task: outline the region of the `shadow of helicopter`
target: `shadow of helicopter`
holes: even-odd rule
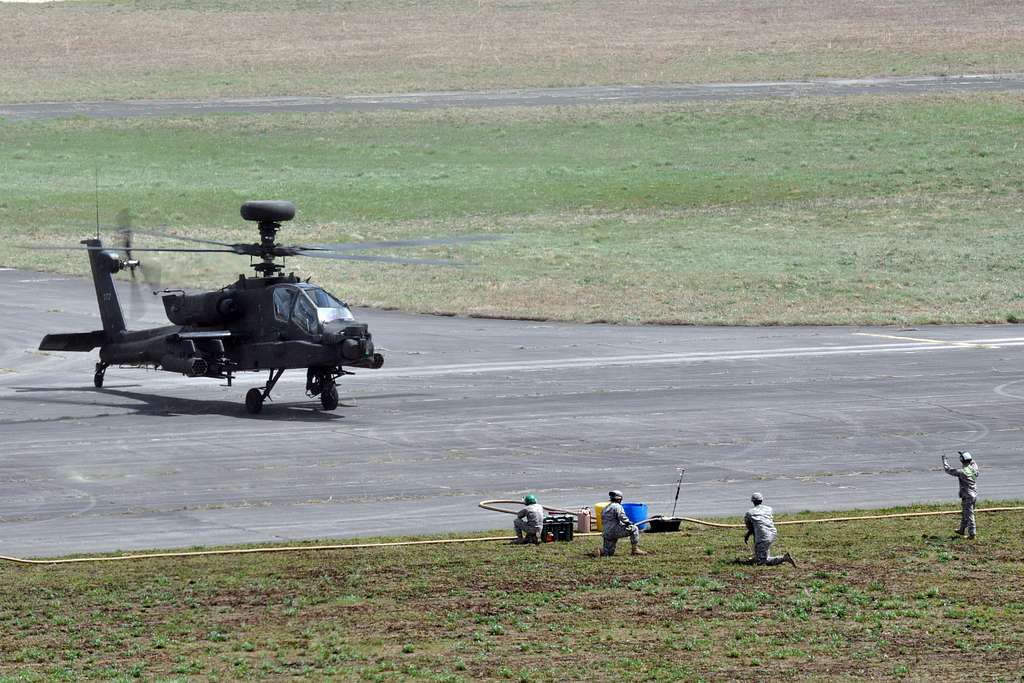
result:
[[[46,397],[49,404],[57,404],[104,407],[121,411],[128,411],[128,415],[139,415],[161,417],[214,415],[250,420],[281,420],[320,423],[326,423],[344,419],[345,416],[322,410],[311,401],[274,403],[269,413],[251,414],[240,409],[236,402],[217,399],[177,398],[127,389],[140,386],[136,384],[107,386],[101,389],[90,387],[12,387],[15,394],[38,393],[71,393],[88,394],[96,397],[113,396],[138,402],[137,404]],[[72,419],[87,419],[91,417],[109,417],[114,415],[96,415],[78,417],[64,416],[48,419],[32,419],[7,421],[3,424],[57,422]],[[15,401],[14,397],[0,397],[0,401]],[[354,404],[341,403],[338,405],[350,407]],[[119,412],[116,416],[124,416]]]

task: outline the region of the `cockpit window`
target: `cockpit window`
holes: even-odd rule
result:
[[[287,322],[290,318],[290,314],[293,302],[298,291],[289,287],[279,287],[274,290],[273,294],[274,310],[275,318],[281,321]]]
[[[306,296],[299,296],[296,300],[293,316],[295,323],[309,333],[314,334],[319,333],[319,325],[318,310]]]
[[[321,288],[311,288],[303,291],[316,304],[318,317],[321,323],[325,323],[336,320],[352,321],[354,317],[346,304],[345,304]]]

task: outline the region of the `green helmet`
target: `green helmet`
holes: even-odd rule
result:
[[[532,494],[528,494],[523,498],[523,503],[529,505],[536,504],[537,500],[536,496]]]

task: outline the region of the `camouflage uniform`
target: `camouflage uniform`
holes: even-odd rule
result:
[[[962,517],[958,533],[962,534],[966,532],[970,538],[974,538],[976,534],[975,505],[977,496],[976,485],[979,469],[976,463],[972,460],[960,468],[950,467],[947,463],[943,463],[945,472],[959,479],[959,495],[962,507]]]
[[[618,539],[629,537],[631,544],[634,548],[638,547],[640,530],[638,526],[630,521],[621,504],[613,501],[602,510],[602,524],[603,546],[601,550],[601,556],[610,556],[614,555]]]
[[[545,515],[543,506],[537,502],[524,507],[518,514],[514,521],[514,525],[517,535],[521,533],[527,536],[534,535],[539,541],[543,526],[543,520]]]
[[[755,543],[754,557],[756,564],[772,566],[780,564],[786,561],[783,556],[770,556],[770,547],[776,538],[777,534],[773,519],[773,512],[771,506],[760,503],[746,512],[744,520],[749,534],[753,534]]]

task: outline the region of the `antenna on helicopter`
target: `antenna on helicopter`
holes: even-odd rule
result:
[[[96,239],[100,240],[99,200],[98,179],[98,162],[94,162],[94,193],[95,203],[96,225]]]

